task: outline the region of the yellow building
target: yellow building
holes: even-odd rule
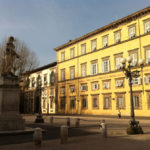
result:
[[[132,56],[133,60],[131,66],[132,64],[132,70],[141,70],[137,62],[141,59],[145,60],[143,71],[140,72],[140,77],[133,79],[133,96],[135,111],[135,116],[150,116],[150,6],[144,9],[116,21],[78,38],[60,46],[54,49],[57,53],[58,81],[58,112],[68,114],[80,114],[113,115],[117,115],[119,109],[123,115],[130,116],[131,107],[130,106],[130,90],[128,82],[122,70],[120,70],[120,61],[122,57]]]

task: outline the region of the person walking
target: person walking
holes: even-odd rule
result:
[[[121,112],[122,111],[118,110],[118,117],[120,120],[121,116]]]

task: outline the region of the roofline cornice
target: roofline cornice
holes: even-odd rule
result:
[[[148,13],[149,11],[150,13],[150,6],[148,7],[147,7],[134,13],[120,19],[116,21],[106,25],[91,32],[82,36],[71,41],[69,41],[69,42],[55,48],[54,49],[55,51],[59,51],[60,50],[76,43],[83,40],[88,38],[99,33],[109,29],[112,28],[114,28],[121,24],[123,24],[123,23],[131,21],[138,18],[139,17]]]

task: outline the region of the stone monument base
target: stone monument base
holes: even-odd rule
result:
[[[4,131],[17,130],[24,130],[24,119],[21,118],[23,117],[17,116],[12,116],[8,115],[10,116],[4,115],[0,115],[0,131]]]
[[[19,109],[20,95],[20,91],[18,83],[18,78],[14,76],[0,76],[0,131],[20,130],[22,130],[24,129],[24,122],[25,122],[21,115],[19,113]]]

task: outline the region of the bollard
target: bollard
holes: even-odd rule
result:
[[[67,126],[70,126],[70,118],[67,118]]]
[[[50,116],[50,124],[53,124],[54,120],[54,119],[53,115],[51,118]]]
[[[78,117],[76,120],[76,127],[79,127],[80,125],[80,119]]]
[[[37,127],[38,128],[35,128],[33,136],[33,140],[35,145],[40,146],[41,146],[42,142],[42,132],[41,128]]]
[[[106,138],[107,136],[107,125],[105,124],[105,120],[102,120],[102,122],[100,126],[101,128],[101,133],[102,137]]]
[[[61,140],[61,144],[63,144],[67,143],[68,137],[68,126],[64,125],[61,126],[61,132],[60,130],[61,134],[60,132]]]

